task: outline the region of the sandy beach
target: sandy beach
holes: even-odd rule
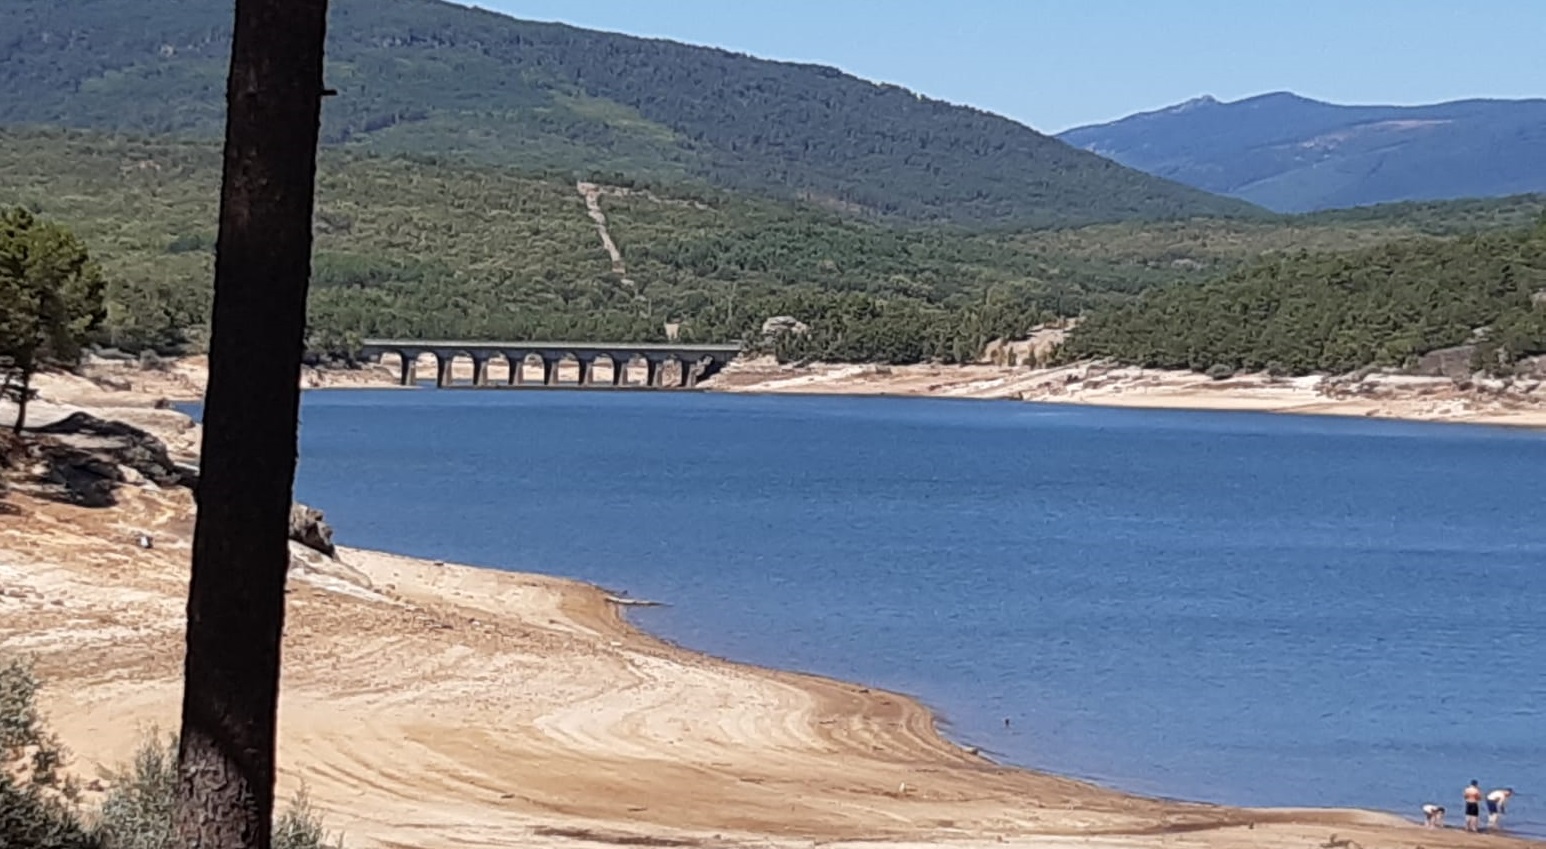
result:
[[[805,366],[780,365],[769,358],[734,363],[711,384],[713,389],[732,392],[875,395],[989,399],[1134,408],[1265,412],[1310,415],[1327,415],[1538,427],[1546,426],[1546,393],[1537,381],[1478,381],[1460,385],[1447,378],[1373,373],[1368,375],[1280,377],[1251,373],[1219,381],[1194,372],[1110,366],[1098,363],[1080,363],[1051,368],[986,365],[922,365],[896,366],[813,364]]]
[[[647,846],[1012,845],[1031,847],[1406,847],[1535,845],[1506,838],[1428,831],[1392,815],[1347,810],[1250,810],[1140,798],[1045,774],[997,765],[942,738],[932,713],[910,698],[853,684],[735,664],[674,647],[631,627],[605,590],[571,581],[344,549],[336,561],[297,546],[292,568],[281,718],[282,793],[304,784],[350,847],[643,845]],[[0,515],[0,653],[33,655],[48,683],[44,705],[87,779],[130,754],[145,727],[176,725],[193,501],[189,490],[141,481],[120,485],[115,506],[91,509],[57,502],[14,469],[8,511]],[[81,378],[49,376],[44,382],[43,418],[82,408],[155,431],[185,460],[197,449],[197,427],[154,402],[185,377],[174,371],[156,374],[165,385],[109,389]],[[141,533],[155,540],[149,551],[135,544]]]

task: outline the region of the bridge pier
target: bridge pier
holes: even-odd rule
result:
[[[612,371],[612,375],[611,386],[618,387],[626,385],[627,370],[629,361],[628,358],[615,355],[611,355]]]
[[[512,386],[522,385],[524,381],[524,365],[528,352],[520,351],[506,350],[502,353],[508,365],[507,385]]]
[[[681,358],[677,358],[677,362],[679,367],[679,372],[677,384],[677,388],[695,388],[697,380],[697,362]]]
[[[481,357],[477,356],[472,357],[473,367],[472,385],[476,387],[483,387],[488,385],[488,358],[486,355]]]
[[[553,386],[557,381],[557,376],[560,359],[549,355],[542,355],[543,379],[543,386]]]
[[[417,382],[417,369],[418,355],[405,352],[399,352],[401,362],[399,372],[399,385],[406,387],[414,386]]]
[[[595,355],[587,356],[576,354],[575,356],[577,367],[577,386],[584,387],[592,384],[594,363]]]
[[[451,385],[453,381],[454,356],[435,354],[437,367],[436,372],[436,388],[443,388]]]

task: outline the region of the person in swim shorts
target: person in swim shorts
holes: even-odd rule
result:
[[[1422,806],[1422,810],[1425,816],[1425,826],[1429,828],[1442,828],[1445,809],[1441,806],[1431,803],[1427,803]]]
[[[1507,804],[1514,791],[1510,788],[1494,789],[1486,795],[1486,802],[1489,819],[1488,826],[1489,830],[1498,828],[1501,817],[1506,811]]]
[[[1478,781],[1474,780],[1463,790],[1463,797],[1465,808],[1465,830],[1471,832],[1479,831],[1479,825],[1480,807],[1483,796]]]

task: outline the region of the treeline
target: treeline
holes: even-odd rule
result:
[[[1216,219],[990,234],[940,227],[886,227],[800,204],[763,201],[715,189],[597,174],[610,233],[622,252],[627,274],[616,274],[573,181],[512,169],[331,153],[321,158],[309,336],[314,354],[348,354],[364,337],[565,338],[664,341],[668,323],[695,341],[759,340],[766,319],[788,315],[808,328],[767,345],[785,358],[892,362],[973,360],[990,339],[1020,335],[1047,318],[1103,313],[1151,287],[1204,282],[1258,262],[1291,256],[1301,248],[1333,253],[1419,238],[1443,245],[1445,237],[1425,236],[1396,210],[1371,209],[1343,224],[1304,218],[1246,222]],[[0,131],[0,205],[20,205],[77,233],[103,270],[106,309],[95,342],[128,351],[198,352],[207,333],[221,151],[206,143],[147,141],[80,133]],[[1517,220],[1525,200],[1463,204],[1468,226],[1484,231]],[[1431,225],[1442,217],[1441,209],[1427,209],[1419,218]]]
[[[1477,367],[1505,372],[1520,358],[1546,352],[1546,218],[1534,229],[1467,236],[1456,239],[1406,241],[1346,254],[1302,254],[1270,260],[1203,286],[1174,285],[1150,291],[1133,303],[1092,312],[1071,336],[1063,352],[1067,358],[1102,357],[1136,365],[1227,373],[1237,370],[1264,370],[1294,374],[1349,371],[1368,366],[1410,366],[1425,352],[1466,343],[1477,343]]]

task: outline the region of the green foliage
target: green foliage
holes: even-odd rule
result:
[[[29,210],[20,207],[0,213],[0,367],[7,369],[4,385],[7,394],[15,395],[19,408],[15,428],[22,430],[31,377],[43,365],[74,364],[90,334],[104,318],[103,281],[99,268],[92,262],[83,244],[65,228],[38,220]],[[12,374],[20,377],[13,385]]]
[[[177,767],[178,742],[176,737],[151,730],[143,739],[130,766],[109,773],[110,789],[97,815],[95,833],[103,849],[176,849],[180,844],[175,835],[174,819],[179,783]],[[329,842],[323,819],[312,806],[306,790],[302,787],[274,821],[272,846],[276,849],[342,849],[341,837]]]
[[[502,169],[332,154],[322,159],[309,333],[314,351],[344,353],[366,336],[663,341],[666,322],[682,322],[684,337],[704,342],[756,337],[764,319],[798,309],[800,318],[835,337],[859,308],[955,326],[957,317],[989,300],[995,326],[1026,327],[1058,307],[1081,308],[1089,299],[1073,285],[1044,283],[1037,260],[1001,239],[941,229],[900,230],[846,218],[810,206],[766,202],[704,189],[612,189],[600,199],[612,235],[623,253],[628,275],[616,274],[574,183]],[[0,170],[18,201],[74,222],[109,271],[108,312],[100,341],[124,350],[192,350],[206,331],[213,255],[196,236],[214,219],[219,150],[202,144],[147,142],[71,134],[0,134]],[[902,346],[867,349],[850,341],[819,349],[861,359],[906,357]],[[970,344],[908,344],[913,351],[959,350],[970,357]]]
[[[329,839],[323,819],[312,806],[308,792],[303,785],[295,794],[288,805],[275,822],[272,843],[273,849],[343,849],[343,839],[341,834]]]
[[[925,98],[897,86],[871,83],[827,67],[767,61],[714,49],[525,21],[435,0],[334,0],[330,14],[327,78],[338,93],[324,108],[323,136],[326,144],[373,152],[562,172],[570,178],[600,170],[673,183],[692,182],[787,199],[803,198],[835,210],[864,215],[998,227],[1260,213],[1255,207],[1130,170],[990,113]],[[153,0],[12,0],[7,5],[7,50],[0,54],[0,125],[49,125],[156,135],[215,138],[221,133],[231,16],[227,4]]]
[[[1288,373],[1345,372],[1368,366],[1406,366],[1428,351],[1482,339],[1481,365],[1505,368],[1522,357],[1546,353],[1546,306],[1536,302],[1546,288],[1546,227],[1530,231],[1501,232],[1444,240],[1414,240],[1346,254],[1302,254],[1272,259],[1204,286],[1170,286],[1151,291],[1135,303],[1092,313],[1070,336],[1064,357],[1106,357],[1138,365],[1195,369],[1273,369]]]
[[[9,849],[86,849],[97,846],[87,830],[81,826],[74,807],[75,787],[60,774],[65,752],[54,735],[48,730],[36,704],[39,682],[28,665],[16,659],[0,665],[0,845]]]
[[[158,731],[152,730],[145,735],[129,766],[108,773],[109,789],[96,819],[96,833],[105,849],[169,849],[176,841],[174,819],[179,783],[177,768],[178,745],[175,736],[162,736]]]
[[[61,774],[65,751],[48,728],[36,704],[40,681],[25,662],[13,659],[0,666],[0,847],[7,849],[177,849],[173,817],[179,788],[176,738],[153,730],[145,735],[130,765],[108,772],[109,789],[98,811],[82,811],[76,786]],[[343,849],[342,836],[328,837],[324,823],[303,786],[274,821],[273,849]]]
[[[664,185],[606,174],[592,175],[607,186],[599,201],[628,273],[616,274],[573,182],[499,167],[438,164],[333,152],[324,155],[320,168],[310,332],[312,354],[348,354],[365,336],[663,341],[666,322],[681,322],[684,338],[697,341],[758,340],[766,318],[790,314],[812,330],[773,346],[785,358],[903,362],[974,359],[986,340],[1022,334],[1040,321],[1125,303],[1143,289],[1185,281],[1201,283],[1269,257],[1285,257],[1298,250],[1346,251],[1422,235],[1443,213],[1431,210],[1414,226],[1398,208],[1366,210],[1356,222],[1316,223],[1318,217],[1245,222],[1215,219],[977,235],[946,227],[890,228],[803,204],[762,201],[700,186]],[[68,224],[88,243],[107,274],[107,314],[96,340],[119,350],[169,353],[197,350],[207,332],[221,151],[205,143],[148,141],[76,133],[0,131],[0,202],[14,202]],[[1490,218],[1485,206],[1462,205],[1470,227],[1482,230],[1516,221],[1527,207],[1501,201]]]
[[[27,371],[41,364],[70,363],[77,359],[90,331],[102,320],[103,279],[99,268],[92,262],[83,243],[63,227],[40,221],[27,209],[17,208],[0,213],[0,354],[9,358],[16,369]]]

